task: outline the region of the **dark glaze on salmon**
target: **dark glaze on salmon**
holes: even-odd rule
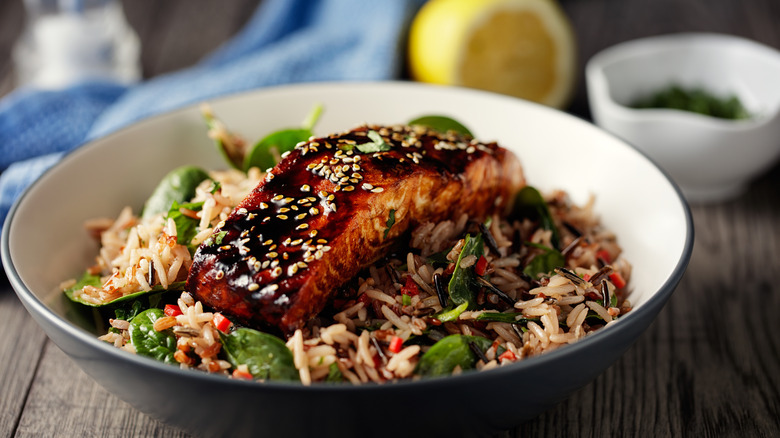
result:
[[[453,134],[444,134],[418,127],[396,126],[391,127],[363,126],[348,132],[315,139],[297,145],[235,209],[196,252],[187,282],[188,289],[197,299],[247,324],[258,327],[275,327],[286,333],[291,333],[321,311],[335,291],[365,267],[383,257],[409,229],[422,223],[441,221],[465,213],[481,219],[505,206],[514,192],[524,184],[521,166],[513,154],[493,143],[485,144]]]

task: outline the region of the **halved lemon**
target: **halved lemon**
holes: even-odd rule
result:
[[[576,63],[576,45],[570,22],[555,0],[431,0],[423,6],[415,17],[410,28],[408,52],[410,72],[413,79],[423,82],[463,86],[487,90],[518,97],[561,109],[568,103],[574,87]]]

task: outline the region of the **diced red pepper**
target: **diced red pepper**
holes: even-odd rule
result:
[[[487,260],[484,256],[480,256],[475,266],[475,273],[479,276],[484,276],[487,269],[488,264]]]
[[[498,357],[499,361],[499,362],[505,359],[513,361],[517,359],[516,358],[515,354],[510,350],[506,350]]]
[[[213,325],[219,330],[226,334],[231,324],[230,320],[220,313],[214,313],[212,320]]]
[[[609,252],[604,249],[601,249],[596,252],[596,256],[601,259],[608,264],[612,262],[611,257]]]
[[[253,378],[252,374],[248,372],[237,369],[235,369],[232,373],[232,377],[237,379],[241,379],[252,380]]]
[[[419,294],[419,289],[416,283],[410,274],[406,279],[404,286],[402,286],[401,291],[402,294],[411,296]]]
[[[403,339],[397,336],[393,336],[392,340],[390,342],[388,349],[394,353],[399,353],[401,350],[403,342]]]
[[[164,314],[168,316],[174,317],[182,314],[182,312],[179,306],[171,304],[166,304],[164,308]]]
[[[590,274],[584,273],[582,277],[585,282],[586,280],[586,282],[590,280],[591,276]]]
[[[614,272],[609,275],[609,277],[610,281],[614,284],[616,288],[621,289],[625,287],[626,286],[626,282],[623,278],[621,274],[618,272]]]

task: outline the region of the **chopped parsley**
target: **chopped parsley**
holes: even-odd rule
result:
[[[396,219],[395,218],[395,214],[396,210],[395,209],[391,209],[389,213],[389,216],[386,222],[386,228],[384,232],[384,238],[386,239],[390,230],[395,223]]]
[[[391,150],[392,146],[385,141],[380,134],[373,130],[369,130],[367,135],[372,141],[367,143],[361,144],[355,146],[359,151],[365,154]]]

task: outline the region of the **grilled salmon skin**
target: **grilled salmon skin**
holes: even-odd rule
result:
[[[196,251],[187,282],[188,289],[197,299],[249,325],[261,328],[276,328],[288,334],[301,327],[324,308],[329,298],[363,268],[382,258],[413,227],[422,223],[440,221],[467,213],[473,217],[482,218],[506,206],[515,191],[525,184],[521,166],[514,154],[493,143],[484,144],[452,133],[443,134],[417,126],[399,126],[367,126],[298,144],[234,210],[230,215]]]

